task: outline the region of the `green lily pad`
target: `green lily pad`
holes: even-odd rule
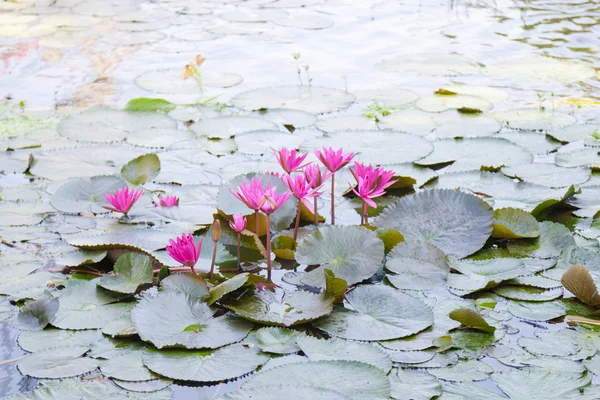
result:
[[[563,292],[562,288],[544,289],[521,286],[509,286],[496,287],[493,289],[495,293],[503,297],[514,300],[533,301],[548,301],[556,299],[562,296]]]
[[[244,154],[260,155],[271,154],[273,148],[277,149],[283,147],[298,148],[303,141],[303,138],[293,134],[271,129],[271,130],[262,129],[238,134],[235,137],[235,141],[237,145],[239,153]]]
[[[162,114],[119,111],[106,108],[93,108],[77,114],[74,114],[63,120],[58,127],[58,131],[61,135],[70,139],[87,142],[108,143],[123,140],[131,132],[143,129],[154,128],[176,128],[176,121]]]
[[[121,176],[130,183],[136,186],[152,181],[160,173],[161,165],[159,158],[156,154],[150,153],[138,157],[130,161],[121,168]]]
[[[410,370],[406,369],[394,368],[390,376],[390,380],[392,391],[391,398],[398,400],[429,400],[442,394],[442,387],[436,377],[425,372]]]
[[[102,373],[106,376],[124,381],[149,381],[158,377],[145,367],[142,360],[143,352],[139,351],[134,351],[113,358],[103,363],[100,368]]]
[[[193,299],[197,299],[206,300],[209,295],[209,289],[205,281],[199,275],[181,274],[175,274],[164,278],[161,282],[162,291],[169,293],[181,293]]]
[[[52,379],[61,378],[66,378],[81,375],[96,369],[100,363],[96,360],[91,358],[82,357],[85,353],[89,351],[89,347],[83,346],[77,346],[75,347],[60,347],[47,350],[42,350],[27,356],[19,362],[17,366],[20,372],[24,375],[31,376],[37,378],[48,378]]]
[[[50,323],[51,323],[58,310],[59,302],[57,298],[44,298],[28,303],[22,307],[18,315],[13,321],[13,325],[18,329],[26,331],[41,331]]]
[[[492,376],[493,381],[497,383],[501,390],[509,396],[511,400],[529,400],[533,399],[558,400],[586,398],[581,396],[580,389],[590,384],[591,378],[589,375],[574,376],[573,374],[563,374],[536,368],[526,368],[524,369],[511,369],[497,373]]]
[[[332,312],[333,299],[326,295],[320,295],[304,291],[284,292],[282,296],[274,294],[268,290],[263,292],[247,293],[239,297],[234,298],[230,297],[226,299],[221,300],[221,305],[231,310],[241,317],[251,321],[267,325],[288,327],[308,322],[324,316]]]
[[[210,294],[209,298],[206,302],[210,305],[222,298],[224,296],[240,288],[245,285],[249,278],[249,274],[243,273],[235,276],[215,286],[210,289]]]
[[[114,266],[114,271],[115,275],[105,275],[98,281],[97,285],[104,288],[115,292],[129,294],[135,293],[140,285],[153,283],[153,269],[150,257],[132,252],[122,255],[117,261]]]
[[[288,364],[260,372],[243,385],[242,389],[261,388],[267,393],[272,385],[285,385],[289,387],[300,386],[330,390],[353,400],[381,400],[390,398],[390,383],[384,372],[377,368],[364,363],[344,361],[312,361],[308,362]]]
[[[532,321],[546,321],[566,315],[566,310],[563,304],[559,302],[543,302],[539,303],[535,302],[513,301],[508,301],[508,311],[513,315],[519,318]]]
[[[260,349],[264,352],[279,354],[285,354],[296,353],[301,350],[296,341],[303,332],[291,329],[276,327],[262,327],[256,331],[256,336]]]
[[[247,110],[253,110],[278,108],[298,110],[316,114],[327,113],[341,110],[348,107],[355,101],[355,97],[350,93],[335,89],[311,86],[277,86],[279,87],[262,88],[252,90],[238,94],[231,99],[231,103],[235,106]]]
[[[579,124],[577,125],[573,125],[559,129],[555,129],[548,132],[548,134],[557,140],[564,143],[573,142],[588,139],[594,132],[598,132],[600,129],[600,125],[590,124]]]
[[[525,149],[507,140],[493,137],[482,137],[480,138],[456,139],[446,139],[435,141],[433,151],[427,156],[417,161],[416,164],[426,166],[430,166],[452,162],[453,164],[444,170],[448,172],[460,172],[465,171],[478,170],[483,167],[494,169],[498,169],[502,167],[530,163],[533,161],[533,156]]]
[[[428,372],[440,379],[453,382],[472,381],[478,381],[487,379],[495,370],[487,363],[475,360],[468,360],[449,367],[428,369]]]
[[[305,355],[312,361],[333,360],[353,361],[365,363],[376,367],[386,373],[390,371],[392,367],[392,363],[389,356],[380,348],[372,344],[360,343],[348,341],[342,339],[332,338],[327,340],[306,336],[297,337],[297,344]]]
[[[171,292],[161,294],[155,297],[146,297],[134,308],[131,314],[132,321],[141,339],[153,343],[157,348],[170,347],[184,347],[189,349],[216,348],[240,341],[245,337],[253,325],[244,320],[228,314],[214,318],[214,311],[198,299],[191,298],[181,293]],[[177,309],[177,313],[172,312]]]
[[[102,329],[102,333],[109,336],[114,337],[130,337],[139,335],[137,331],[133,325],[130,315],[123,315],[122,317],[116,320],[109,323]]]
[[[160,112],[167,113],[174,109],[176,105],[166,100],[158,98],[145,98],[141,97],[130,100],[125,106],[124,109],[126,111],[141,112]]]
[[[331,147],[336,148],[343,147],[344,151],[357,153],[357,159],[363,162],[378,164],[396,164],[413,162],[422,158],[431,153],[434,147],[431,142],[421,137],[405,133],[392,131],[344,131],[307,139],[301,146],[300,149],[307,152],[324,147]],[[406,152],[406,148],[411,148],[410,152]]]
[[[444,253],[432,244],[424,242],[409,241],[398,244],[387,257],[386,269],[395,274],[386,274],[387,279],[398,289],[411,290],[426,290],[443,286],[449,271],[449,268],[446,262]]]
[[[511,239],[520,238],[535,238],[540,235],[538,223],[534,217],[531,214],[519,209],[513,208],[502,208],[494,210],[494,219],[492,237],[499,238],[507,238]]]
[[[97,176],[89,178],[77,178],[68,181],[58,188],[51,198],[51,204],[59,211],[67,213],[80,213],[84,212],[101,213],[108,212],[102,207],[110,205],[103,195],[107,193],[114,193],[116,189],[122,188],[126,184],[123,180],[114,176]]]
[[[66,347],[88,347],[103,338],[102,333],[98,330],[83,330],[77,331],[52,328],[48,328],[40,331],[27,331],[20,334],[17,340],[20,347],[24,350],[30,352],[36,352],[53,348],[57,343]]]
[[[92,280],[77,285],[71,286],[63,290],[62,294],[59,299],[59,308],[51,324],[62,329],[95,329],[102,328],[109,323],[128,313],[136,303],[131,302],[125,303],[116,303],[120,300],[128,296],[127,295],[109,291],[97,286],[96,280]]]
[[[461,323],[463,325],[470,328],[487,333],[491,333],[495,332],[496,328],[490,325],[480,314],[475,311],[471,309],[465,308],[461,308],[451,312],[449,315],[450,318]]]
[[[384,257],[384,245],[374,232],[361,227],[351,226],[325,226],[319,228],[302,240],[297,247],[295,255],[297,262],[308,265],[321,264],[321,267],[310,272],[302,278],[303,283],[324,288],[324,268],[329,269],[336,277],[344,280],[350,285],[360,282],[371,277],[380,267]]]
[[[521,180],[535,184],[552,188],[559,188],[568,187],[572,185],[578,185],[589,180],[591,176],[591,171],[587,168],[564,168],[551,164],[528,164],[515,165],[510,167],[502,168],[502,173],[510,177],[515,177]]]
[[[424,111],[431,112],[440,112],[452,109],[460,110],[465,108],[478,110],[480,112],[492,110],[493,106],[490,102],[482,98],[475,96],[454,94],[456,95],[435,95],[422,97],[415,102],[416,107]]]
[[[600,169],[600,158],[598,150],[593,148],[591,149],[586,149],[578,151],[559,153],[556,154],[555,159],[556,166],[568,168],[583,167],[588,167],[594,170]]]
[[[481,200],[474,196],[452,190],[429,190],[413,195],[406,196],[389,206],[373,221],[373,225],[382,228],[396,228],[408,240],[418,240],[428,242],[436,246],[447,254],[461,258],[473,253],[482,247],[492,232],[492,221],[493,213],[491,207]]]
[[[428,306],[419,300],[386,286],[359,286],[347,294],[346,297],[353,310],[337,306],[330,315],[313,323],[314,326],[333,336],[354,340],[374,341],[395,339],[412,335],[423,330],[432,325],[433,321],[433,314]]]
[[[258,347],[250,347],[239,344],[235,344],[212,351],[166,350],[149,350],[144,353],[143,358],[144,365],[155,373],[173,379],[184,381],[207,382],[217,382],[235,378],[251,373],[270,358],[258,352]]]

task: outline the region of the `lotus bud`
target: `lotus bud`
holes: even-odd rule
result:
[[[186,80],[192,76],[193,76],[193,70],[190,65],[186,65],[182,71],[181,72],[181,78],[184,80]]]
[[[48,282],[47,280],[46,286],[50,288],[54,288],[55,287],[55,283],[51,280],[49,280]]]
[[[203,64],[203,63],[206,59],[204,55],[200,54],[199,53],[196,57],[195,61],[197,66],[199,66]]]
[[[218,220],[215,220],[212,226],[212,239],[214,242],[218,242],[220,238],[221,234],[221,231],[220,220],[216,219]]]

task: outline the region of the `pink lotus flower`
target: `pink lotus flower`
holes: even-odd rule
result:
[[[243,231],[246,227],[247,221],[244,215],[240,214],[235,214],[232,216],[233,220],[229,222],[230,227],[236,232],[239,233]]]
[[[141,196],[143,193],[142,189],[136,191],[125,186],[121,188],[121,192],[118,188],[114,194],[104,194],[104,198],[112,205],[110,206],[101,206],[104,208],[109,210],[123,213],[124,215],[128,215],[127,214],[135,203]]]
[[[375,168],[371,165],[366,166],[358,162],[354,162],[354,168],[350,170],[357,182],[358,191],[351,185],[353,192],[363,200],[368,205],[374,208],[378,207],[372,199],[385,195],[385,189],[398,181],[392,179],[394,175],[394,171],[381,168]]]
[[[238,186],[238,191],[237,193],[230,189],[229,190],[237,199],[243,202],[246,206],[255,211],[258,211],[260,208],[262,199],[266,189],[263,189],[262,182],[259,177],[255,177],[251,179],[250,184],[244,181]],[[269,188],[270,180],[266,186],[267,190]]]
[[[307,181],[307,176],[304,174],[298,174],[293,177],[289,175],[284,178],[284,181],[291,192],[299,201],[303,202],[312,213],[314,213],[313,204],[307,199],[319,196],[323,193],[318,192],[319,186],[316,188],[313,187],[315,184],[314,180]]]
[[[169,255],[176,261],[185,266],[190,267],[193,273],[196,273],[194,268],[200,256],[202,245],[202,239],[196,244],[192,235],[193,234],[184,234],[181,236],[175,240],[177,241],[169,240],[170,244],[165,247]]]
[[[176,196],[159,196],[158,201],[154,201],[153,203],[155,207],[175,207],[179,206],[179,198]]]
[[[274,151],[277,160],[285,172],[288,174],[299,171],[305,166],[309,163],[302,164],[308,154],[298,155],[295,149],[290,150],[282,147],[279,151]]]
[[[261,204],[260,211],[267,215],[270,215],[282,206],[292,195],[291,193],[282,193],[280,194],[276,192],[276,187],[272,187],[265,191]]]
[[[323,147],[323,150],[315,150],[315,154],[319,160],[327,169],[333,173],[339,170],[345,166],[355,157],[354,153],[343,154],[343,149],[333,150],[330,146],[329,148]]]
[[[322,172],[319,166],[315,164],[309,164],[304,169],[304,173],[306,180],[310,185],[314,189],[318,190],[324,185],[325,181],[331,177],[332,173],[326,171]]]

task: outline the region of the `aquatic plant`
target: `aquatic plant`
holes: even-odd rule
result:
[[[323,147],[322,150],[315,150],[315,154],[319,160],[331,173],[331,224],[335,226],[335,203],[334,199],[335,193],[335,173],[344,167],[354,158],[355,154],[353,153],[348,153],[344,154],[342,148],[335,150],[330,147]]]
[[[355,162],[353,168],[349,169],[357,182],[356,188],[350,185],[353,192],[362,199],[361,224],[368,224],[367,210],[369,206],[375,208],[378,206],[372,199],[383,196],[387,188],[399,180],[392,180],[394,175],[394,171],[381,168],[375,168],[371,165],[365,165],[359,162]]]
[[[111,193],[104,194],[104,198],[112,205],[110,206],[103,206],[105,209],[122,213],[126,216],[130,210],[136,202],[143,194],[143,190],[137,190],[131,189],[126,186],[123,186],[120,191],[116,188],[115,194],[109,194]]]
[[[280,148],[282,149],[273,152],[278,162],[284,171],[288,174],[301,171],[308,163],[302,163],[306,158],[308,154],[298,154],[295,149]]]
[[[238,266],[241,265],[241,232],[246,229],[247,221],[245,216],[241,214],[232,214],[232,219],[229,223],[230,227],[237,233],[237,262]]]
[[[270,188],[270,181],[266,183],[266,187],[263,190],[263,184],[260,178],[252,178],[249,184],[244,180],[237,188],[237,193],[231,189],[229,190],[237,199],[241,201],[249,208],[255,212],[255,226],[254,233],[258,236],[260,236],[259,231],[259,220],[258,216],[261,206],[264,201],[264,195]]]
[[[157,200],[152,203],[157,207],[175,207],[179,206],[179,198],[176,196],[159,196]]]
[[[332,174],[326,171],[321,171],[321,169],[318,165],[314,164],[308,164],[304,169],[304,173],[307,183],[315,190],[320,190]],[[313,203],[314,224],[318,226],[318,206],[317,202],[318,196],[314,196],[313,199],[314,205]]]
[[[201,239],[196,243],[191,233],[189,234],[183,234],[175,240],[169,240],[169,244],[165,248],[169,255],[176,261],[185,266],[190,268],[193,274],[196,275],[195,266],[200,256],[203,241]]]
[[[293,239],[296,240],[298,232],[301,213],[301,204],[304,203],[309,210],[316,215],[316,210],[311,203],[310,198],[315,198],[321,195],[322,193],[317,191],[320,187],[315,184],[316,174],[311,178],[306,175],[306,172],[292,176],[288,175],[283,178],[290,191],[298,201],[297,211],[294,228]]]
[[[185,65],[184,69],[181,72],[181,77],[184,81],[190,78],[194,78],[197,83],[201,96],[205,95],[204,94],[204,88],[202,82],[202,73],[200,67],[206,59],[202,54],[198,54],[194,60]]]

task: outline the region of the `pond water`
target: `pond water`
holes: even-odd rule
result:
[[[532,212],[545,200],[552,199],[579,208],[575,215],[558,209],[538,217],[567,225],[579,246],[597,253],[599,232],[592,219],[598,210],[600,147],[600,1],[554,1],[328,0],[206,0],[199,2],[160,0],[0,0],[0,240],[0,252],[31,262],[24,254],[35,253],[36,261],[54,272],[62,267],[72,245],[90,248],[89,236],[122,232],[113,216],[92,221],[89,213],[101,211],[95,198],[85,210],[64,196],[59,187],[74,178],[117,174],[127,161],[150,151],[160,154],[162,168],[158,179],[144,187],[151,191],[167,191],[183,198],[182,210],[195,216],[155,215],[148,195],[127,225],[171,223],[191,231],[211,224],[216,206],[229,214],[240,208],[220,199],[218,188],[240,174],[277,170],[269,148],[286,146],[308,151],[326,145],[354,150],[362,161],[385,165],[403,176],[415,178],[415,188],[458,188],[491,201],[494,208],[513,207]],[[40,285],[27,283],[17,295],[9,287],[0,288],[6,298],[0,307],[0,396],[33,391],[38,379],[21,375],[15,360],[27,354],[16,342],[20,331],[10,323],[19,310],[7,300],[28,298],[30,290],[40,290]],[[495,310],[482,309],[508,333],[496,346],[502,350],[519,348],[518,338],[567,329],[565,322],[529,322],[510,315],[506,301],[500,301]],[[219,385],[171,384],[175,399],[210,399],[239,388],[248,377]],[[118,111],[138,97],[166,99],[168,112],[129,118]],[[192,79],[183,81],[178,73],[201,52],[207,58],[201,66],[204,84],[202,96]],[[359,202],[344,198],[338,202],[338,224],[359,224]],[[304,265],[275,271],[276,281],[289,289],[302,278]],[[489,350],[482,359],[501,372],[510,362]],[[341,171],[334,190],[340,195],[347,189],[351,174]],[[442,288],[437,292],[416,295],[441,300],[457,297]],[[372,217],[410,188],[381,200]],[[503,393],[489,377],[478,384],[497,393]],[[552,243],[552,252],[540,258],[556,260],[562,248]],[[328,193],[318,203],[327,218]],[[154,247],[151,254],[164,263],[164,252]],[[512,187],[515,177],[531,186]],[[572,199],[571,185],[583,190]],[[105,380],[98,371],[87,378]],[[233,242],[226,247],[234,255]],[[373,281],[383,280],[382,272]]]

